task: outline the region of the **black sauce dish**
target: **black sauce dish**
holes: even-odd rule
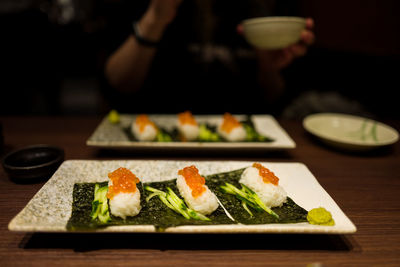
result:
[[[61,148],[49,145],[42,144],[38,145],[34,145],[15,150],[5,156],[2,161],[3,168],[8,174],[12,181],[20,183],[28,183],[40,181],[50,178],[51,176],[57,169],[64,159],[64,152]]]

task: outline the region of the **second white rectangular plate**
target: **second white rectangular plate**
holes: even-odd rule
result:
[[[276,150],[291,149],[296,147],[295,143],[287,133],[271,115],[251,115],[252,120],[258,133],[272,138],[275,141],[269,142],[149,142],[131,141],[123,129],[130,129],[130,126],[135,119],[137,115],[127,114],[121,114],[119,124],[113,124],[105,117],[87,141],[87,145],[102,148],[125,149],[132,149],[132,148],[173,150],[180,149],[200,150],[209,149],[227,150],[238,149],[242,150],[247,149],[255,150],[259,149],[266,150]],[[170,129],[176,125],[177,115],[149,115],[149,118],[162,128]],[[206,122],[213,125],[218,125],[222,119],[222,115],[195,115],[196,120],[200,123]],[[233,115],[240,120],[245,119],[245,115]]]

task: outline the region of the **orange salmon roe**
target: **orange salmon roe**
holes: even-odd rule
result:
[[[271,183],[278,186],[279,178],[275,176],[275,174],[265,167],[258,163],[254,163],[253,166],[259,170],[259,175],[263,178],[263,182],[266,183]]]
[[[241,126],[240,122],[234,117],[229,113],[225,113],[224,115],[224,119],[222,125],[221,124],[221,129],[226,132],[229,133],[235,128]]]
[[[195,119],[190,111],[186,111],[182,113],[180,113],[178,114],[178,118],[180,123],[182,124],[186,124],[197,125],[197,123]]]
[[[140,115],[136,117],[136,123],[139,127],[139,131],[142,132],[143,132],[147,124],[148,125],[154,125],[152,126],[156,127],[154,123],[149,119],[147,115],[143,114]]]
[[[195,166],[191,165],[193,166],[186,167],[183,169],[178,171],[178,174],[183,176],[184,177],[187,184],[192,190],[192,196],[195,198],[201,195],[207,189],[204,187],[205,183],[205,178],[201,176],[198,172],[198,170]]]
[[[139,179],[129,170],[125,168],[121,167],[110,173],[109,172],[108,176],[112,182],[112,184],[108,189],[107,198],[112,199],[116,194],[121,193],[134,193],[136,190],[136,184],[139,183]]]

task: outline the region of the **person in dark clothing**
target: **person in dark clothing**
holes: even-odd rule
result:
[[[248,45],[241,34],[242,30],[240,23],[245,18],[271,15],[272,1],[260,0],[247,1],[209,0],[152,0],[148,1],[130,1],[119,18],[121,25],[119,29],[120,35],[111,37],[115,44],[106,62],[104,72],[106,81],[111,89],[119,93],[119,97],[114,99],[116,104],[114,107],[122,111],[146,113],[172,113],[190,110],[194,113],[219,113],[223,112],[246,113],[266,113],[282,92],[284,86],[280,71],[296,58],[305,54],[308,46],[313,42],[314,36],[312,31],[313,19],[307,19],[307,29],[302,33],[300,42],[282,50],[270,51],[254,49]],[[115,23],[112,27],[118,28],[118,23]]]

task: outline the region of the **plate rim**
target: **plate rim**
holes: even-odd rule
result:
[[[303,127],[306,131],[319,138],[325,140],[345,145],[350,145],[356,147],[369,148],[386,146],[394,144],[399,140],[399,134],[397,130],[391,126],[376,120],[365,117],[355,115],[351,114],[341,113],[321,112],[323,113],[317,113],[311,114],[305,117],[302,122]],[[351,141],[344,140],[340,138],[336,138],[326,135],[320,131],[316,130],[309,125],[310,121],[317,118],[323,117],[325,116],[330,116],[340,118],[350,118],[360,120],[368,120],[388,129],[395,134],[395,138],[389,141],[376,143],[367,143],[363,142]]]

